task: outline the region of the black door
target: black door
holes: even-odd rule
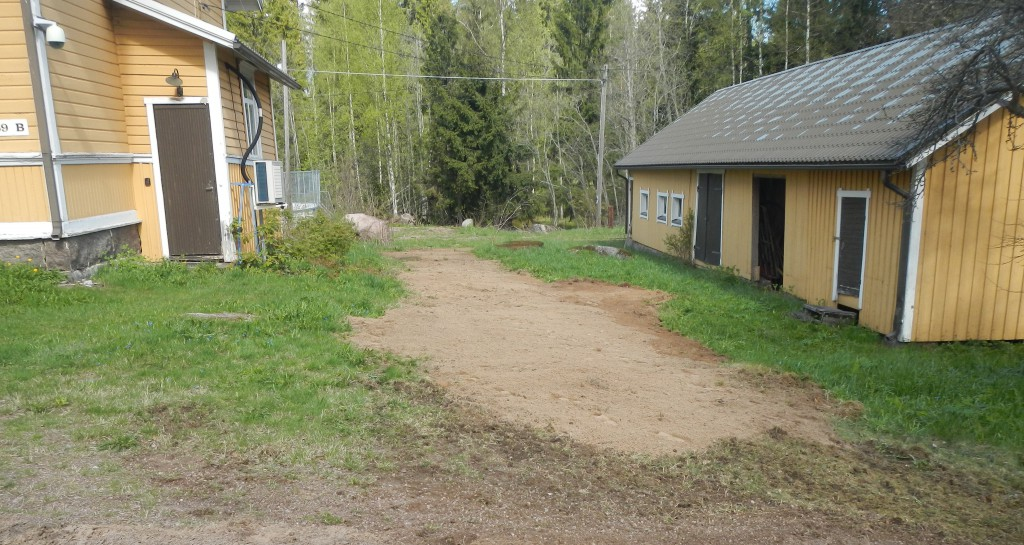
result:
[[[698,260],[707,264],[717,266],[721,264],[722,213],[723,183],[721,174],[701,173],[698,177],[698,196],[695,235],[694,257]]]
[[[166,228],[170,255],[178,257],[208,257],[221,255],[221,233],[209,109],[207,104],[153,105]]]
[[[840,198],[840,209],[836,279],[837,294],[859,297],[861,288],[866,229],[867,211],[867,198],[845,196]]]
[[[768,281],[775,287],[783,285],[786,183],[785,179],[755,177],[754,181],[757,191],[757,203],[758,207],[757,222],[758,227],[757,246],[757,255],[760,279]]]

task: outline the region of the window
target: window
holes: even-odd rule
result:
[[[660,192],[657,195],[657,212],[656,221],[660,223],[667,223],[668,205],[668,194]]]
[[[242,99],[246,132],[246,140],[242,146],[248,147],[254,137],[258,137],[259,109],[255,98],[244,83],[241,84],[243,95]],[[257,143],[252,152],[251,158],[262,158],[262,142],[257,139]],[[245,77],[255,85],[255,78],[253,74],[249,73]]]
[[[677,227],[681,227],[683,223],[683,210],[684,196],[680,194],[671,194],[671,225]]]
[[[639,214],[640,219],[648,219],[649,201],[649,190],[641,189],[640,191]]]

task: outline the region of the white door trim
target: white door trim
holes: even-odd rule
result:
[[[916,302],[916,292],[921,249],[924,199],[924,188],[928,157],[913,165],[909,201],[906,205],[913,206],[910,229],[906,276],[901,329],[898,338],[901,342],[908,342],[912,340],[914,313]]]
[[[217,56],[216,46],[210,42],[204,42],[204,55],[207,89],[210,107],[210,117],[214,164],[220,222],[221,244],[221,252],[225,261],[233,261],[237,258],[235,245],[230,232],[230,225],[232,224],[231,189],[228,169],[223,107],[220,84],[220,69]]]
[[[863,307],[863,289],[868,237],[868,224],[870,209],[870,190],[858,190],[854,191],[838,189],[836,200],[836,224],[834,240],[834,253],[832,299],[833,303],[838,300],[838,270],[842,205],[842,198],[865,198],[865,215],[863,231],[863,237],[860,278],[860,285],[858,291],[858,309]]]
[[[204,97],[187,97],[181,98],[159,97],[146,97],[144,101],[146,109],[148,128],[150,139],[154,181],[155,197],[157,201],[157,214],[160,228],[161,252],[164,258],[170,258],[164,203],[159,154],[157,142],[154,112],[153,106],[168,104],[199,104],[208,103],[208,99]]]

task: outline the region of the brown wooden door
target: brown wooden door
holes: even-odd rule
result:
[[[723,181],[721,174],[701,173],[698,176],[698,188],[697,211],[695,226],[696,231],[695,236],[694,257],[705,264],[717,266],[721,264]]]
[[[169,252],[172,257],[206,257],[222,255],[221,232],[209,108],[207,104],[154,105],[154,118]]]

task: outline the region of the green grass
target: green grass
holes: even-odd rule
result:
[[[287,464],[321,457],[339,465],[362,465],[372,458],[373,441],[402,433],[405,425],[415,426],[417,409],[390,385],[413,376],[413,363],[351,347],[338,337],[348,329],[347,316],[377,316],[402,296],[402,288],[392,275],[381,273],[390,267],[375,249],[357,246],[340,272],[297,275],[208,266],[189,269],[178,263],[143,264],[132,259],[104,269],[96,280],[102,288],[55,287],[53,282],[27,275],[19,266],[5,266],[0,273],[0,285],[17,287],[18,298],[10,297],[0,317],[0,432],[15,444],[43,440],[38,430],[48,430],[72,437],[80,447],[122,452],[148,445],[178,445],[201,456],[214,450],[265,455]],[[252,321],[199,320],[184,315],[193,312],[232,312],[253,314]]]
[[[548,281],[576,278],[590,278],[617,284],[624,283],[671,293],[675,297],[661,307],[660,316],[665,327],[699,341],[734,361],[759,364],[808,377],[843,399],[860,401],[865,406],[864,423],[872,431],[917,439],[940,439],[1024,450],[1024,343],[955,343],[940,345],[888,346],[877,333],[858,327],[839,327],[808,323],[790,317],[803,303],[784,294],[760,288],[725,272],[687,268],[670,259],[641,254],[622,262],[588,252],[572,253],[568,249],[583,244],[623,245],[621,230],[602,229],[564,231],[548,235],[501,233],[478,229],[451,238],[399,240],[399,245],[470,245],[480,257],[499,260],[512,270],[523,270]],[[544,247],[513,250],[499,248],[494,244],[517,238],[544,240]]]

